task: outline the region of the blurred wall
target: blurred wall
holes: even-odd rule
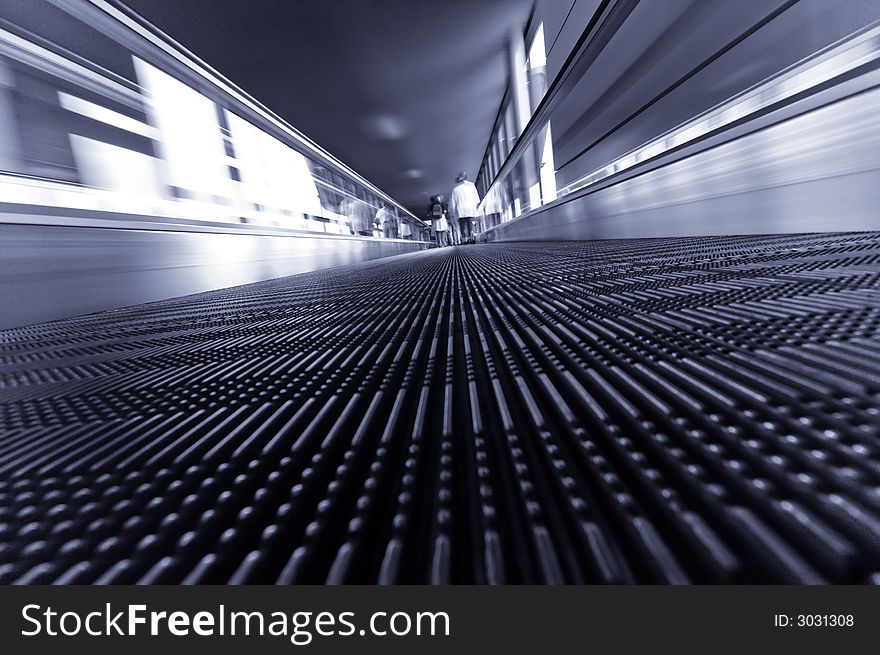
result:
[[[223,288],[406,253],[420,249],[419,244],[371,239],[224,233],[212,228],[208,231],[163,230],[157,225],[128,229],[101,226],[95,219],[93,228],[52,225],[0,224],[0,330]]]
[[[820,55],[875,29],[880,19],[880,4],[872,0],[768,0],[760,2],[730,2],[722,0],[639,1],[566,95],[552,106],[550,118],[555,176],[559,199],[538,207],[516,191],[529,185],[507,185],[514,191],[500,194],[502,205],[523,206],[523,212],[497,209],[504,221],[484,235],[488,240],[672,236],[769,232],[880,229],[875,178],[880,131],[875,115],[879,39],[862,39],[848,56],[852,68],[834,78],[836,62],[821,62],[792,81],[785,102],[762,102],[785,85],[770,88],[750,106],[729,107],[736,119],[725,118],[717,108]],[[596,0],[538,0],[526,41],[543,25],[549,84],[556,78],[600,3]],[[691,141],[667,135],[703,115],[712,116]],[[647,153],[644,146],[654,141],[658,148]]]

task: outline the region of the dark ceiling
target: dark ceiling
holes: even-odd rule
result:
[[[505,40],[510,27],[524,28],[533,0],[122,0],[126,4],[413,211],[421,211],[432,193],[448,193],[459,169],[476,174],[507,83]]]

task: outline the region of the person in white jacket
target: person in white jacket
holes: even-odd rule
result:
[[[468,241],[473,243],[473,235],[472,222],[478,215],[479,195],[474,184],[468,180],[467,172],[460,172],[456,178],[456,186],[452,189],[449,205],[450,216],[458,222],[460,230],[462,243]]]

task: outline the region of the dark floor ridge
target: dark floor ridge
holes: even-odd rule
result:
[[[877,582],[880,561],[880,233],[471,245],[313,273],[0,333],[0,582],[549,582]]]

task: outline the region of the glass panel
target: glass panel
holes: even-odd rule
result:
[[[545,44],[543,23],[541,23],[538,28],[531,45],[528,56],[528,75],[530,106],[532,115],[540,103],[547,91],[546,58]]]
[[[372,237],[380,202],[374,187],[355,178],[356,174],[264,110],[259,104],[223,81],[211,79],[196,61],[180,51],[170,69],[171,58],[136,35],[124,19],[87,25],[75,17],[79,10],[67,13],[31,0],[12,10],[13,24],[0,27],[0,196],[8,202],[40,206],[128,214],[128,221],[156,217],[184,223],[188,221],[267,225],[281,228],[349,235],[361,229]],[[390,201],[391,230],[410,214]],[[137,55],[129,48],[133,38],[138,42]],[[70,44],[83,58],[70,56]]]
[[[540,167],[540,174],[542,198],[542,205],[551,202],[557,198],[557,191],[551,125],[548,123],[545,134],[542,151]]]

